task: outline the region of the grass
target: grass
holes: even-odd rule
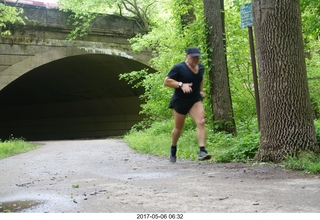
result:
[[[207,137],[207,144],[206,148],[213,157],[209,162],[220,162],[224,163],[233,162],[252,162],[255,155],[258,150],[260,142],[260,133],[254,129],[250,131],[243,131],[246,129],[238,129],[238,137],[233,137],[232,135],[223,133],[215,133],[208,128]],[[172,119],[167,121],[156,122],[149,128],[145,130],[132,130],[124,136],[124,140],[128,142],[130,147],[138,152],[166,157],[169,157],[169,150],[171,143],[171,131],[173,127]],[[185,124],[185,128],[179,140],[177,155],[179,159],[193,160],[197,160],[198,146],[193,122],[191,120],[187,120]],[[305,172],[320,173],[320,155],[308,152],[310,153],[301,154],[297,157],[288,157],[282,164],[291,169]],[[315,123],[317,130],[317,135],[318,143],[320,143],[320,122],[319,120]]]
[[[25,141],[23,138],[13,138],[13,137],[8,140],[3,142],[0,141],[0,159],[1,159],[9,157],[35,149],[39,147],[39,145],[35,145]]]
[[[208,130],[207,135],[207,144],[206,148],[208,152],[215,156],[210,160],[213,162],[246,162],[254,156],[259,146],[259,138],[260,136],[258,132],[253,132],[244,136],[242,134],[235,137],[229,134],[221,133],[215,133],[212,131]],[[130,147],[135,150],[142,153],[151,154],[161,156],[168,157],[171,144],[171,131],[173,127],[172,119],[167,121],[155,122],[149,129],[143,130],[132,130],[124,136],[124,140],[128,142]],[[185,127],[178,142],[178,148],[177,155],[179,159],[197,160],[197,155],[199,150],[194,125],[191,119],[186,119]]]
[[[315,174],[320,173],[320,155],[316,153],[312,152],[303,152],[298,156],[288,157],[283,163],[285,166],[291,169],[300,171],[313,173]]]

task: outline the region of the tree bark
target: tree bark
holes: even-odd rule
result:
[[[253,0],[252,3],[255,33],[260,82],[261,122],[260,128],[261,134],[259,151],[254,158],[259,161],[267,161],[280,162],[287,156],[307,150],[318,152],[319,148],[317,143],[309,93],[305,59],[303,43],[301,17],[299,0]]]
[[[236,127],[234,119],[229,83],[229,79],[227,65],[227,61],[225,51],[225,41],[224,26],[223,22],[224,18],[223,14],[220,9],[223,9],[223,1],[219,0],[204,0],[204,13],[206,18],[206,22],[208,29],[207,41],[208,47],[209,68],[210,91],[213,114],[213,120],[216,126],[216,131],[220,132],[224,132],[236,135]]]

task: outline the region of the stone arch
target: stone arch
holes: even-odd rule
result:
[[[79,47],[64,47],[52,49],[27,58],[3,71],[0,76],[1,85],[0,90],[0,100],[2,107],[0,111],[0,139],[5,139],[12,135],[16,137],[23,137],[29,140],[66,139],[85,138],[97,138],[122,135],[143,118],[139,113],[142,102],[139,98],[143,91],[134,89],[124,81],[119,81],[118,73],[146,68],[152,69],[142,62],[141,56],[121,50],[77,46]]]
[[[63,47],[51,49],[47,51],[29,57],[25,59],[20,62],[13,65],[0,73],[0,91],[6,86],[10,83],[24,74],[36,68],[51,62],[68,57],[72,56],[88,54],[103,54],[131,59],[141,63],[147,66],[148,64],[149,54],[142,54],[144,53],[136,54],[131,52],[120,50],[113,48],[103,48],[88,46],[90,47],[84,46],[80,46],[76,47]]]

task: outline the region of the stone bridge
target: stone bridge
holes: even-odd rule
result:
[[[67,21],[69,15],[56,9],[52,9],[30,6],[24,8],[24,13],[29,19],[24,26],[10,26],[12,36],[1,36],[0,43],[0,139],[5,140],[12,136],[16,138],[22,137],[28,140],[46,140],[92,138],[102,138],[123,135],[135,124],[143,119],[143,115],[139,114],[142,102],[138,97],[143,93],[143,89],[134,89],[125,80],[119,80],[119,74],[148,68],[150,72],[155,72],[148,65],[151,55],[150,50],[136,53],[132,51],[127,39],[132,37],[141,32],[135,21],[118,16],[101,16],[94,21],[89,34],[74,40],[67,40],[67,36],[72,28]]]

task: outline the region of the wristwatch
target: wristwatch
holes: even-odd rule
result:
[[[181,88],[183,84],[184,83],[180,82],[178,84],[179,88]]]

